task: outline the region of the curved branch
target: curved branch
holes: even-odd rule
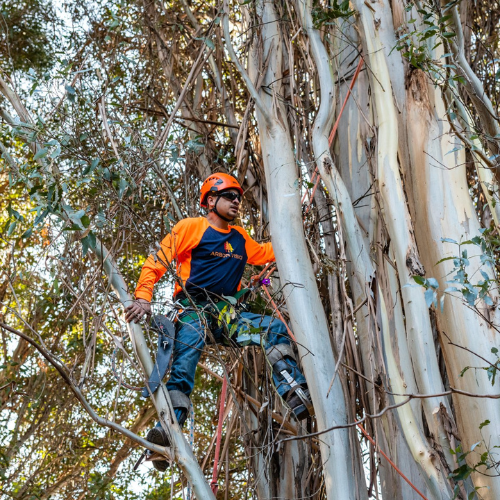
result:
[[[265,120],[268,127],[272,127],[272,121],[267,108],[258,91],[249,76],[247,72],[243,67],[236,54],[233,46],[231,42],[231,38],[229,28],[229,17],[227,0],[224,0],[223,24],[225,43],[230,57],[236,66],[241,75],[244,80],[248,90],[255,103]]]
[[[500,399],[500,394],[488,395],[490,394],[475,394],[450,387],[450,390],[434,394],[400,394],[387,391],[387,394],[400,397],[406,397],[406,399],[400,402],[384,407],[379,413],[373,414],[365,414],[365,416],[359,420],[342,425],[338,425],[313,433],[282,439],[277,442],[276,446],[284,442],[311,438],[339,429],[343,429],[357,426],[362,423],[368,418],[371,419],[376,419],[382,417],[387,411],[395,409],[407,404],[413,399],[424,399],[448,396],[454,394],[462,395],[468,397],[495,399]]]
[[[138,444],[153,451],[172,459],[173,457],[169,448],[156,445],[150,442],[118,424],[109,420],[99,416],[93,409],[77,386],[73,383],[65,366],[59,364],[55,358],[43,347],[30,337],[22,332],[0,321],[0,327],[22,338],[34,347],[58,372],[61,376],[63,380],[73,393],[76,398],[81,404],[85,410],[94,421],[100,425],[117,431]]]

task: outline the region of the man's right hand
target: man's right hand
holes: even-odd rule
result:
[[[130,305],[125,308],[125,319],[127,323],[134,322],[136,323],[140,321],[144,315],[151,316],[152,312],[150,302],[144,299],[139,298]]]

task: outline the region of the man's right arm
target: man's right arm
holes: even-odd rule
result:
[[[151,316],[151,307],[150,303],[153,295],[154,286],[161,278],[165,273],[168,265],[177,255],[183,243],[183,236],[185,232],[186,221],[184,220],[176,224],[170,233],[161,241],[160,248],[155,255],[150,255],[143,266],[141,273],[135,292],[135,296],[136,300],[130,305],[125,308],[125,320],[128,322],[135,321],[139,321],[144,315]]]
[[[153,296],[154,285],[158,282],[165,273],[168,265],[173,260],[178,258],[182,261],[184,255],[198,244],[207,225],[205,218],[189,218],[179,221],[168,235],[161,241],[160,248],[155,255],[150,255],[143,266],[141,273],[135,292],[135,301],[125,309],[125,318],[127,322],[134,321],[138,321],[145,315],[151,316],[151,308],[150,303]]]

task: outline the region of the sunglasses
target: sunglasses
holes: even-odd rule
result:
[[[240,193],[234,192],[224,192],[217,195],[231,201],[233,201],[237,199],[240,203],[242,198]]]

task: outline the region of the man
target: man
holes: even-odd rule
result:
[[[173,298],[187,309],[179,315],[176,325],[174,352],[170,376],[167,386],[178,421],[182,427],[186,419],[197,365],[206,341],[205,325],[208,324],[214,339],[217,343],[228,342],[232,345],[262,345],[265,349],[268,361],[273,368],[273,380],[278,392],[299,419],[306,418],[312,407],[305,379],[297,366],[285,325],[279,320],[271,317],[240,311],[230,325],[222,325],[218,318],[221,307],[229,303],[223,299],[237,294],[246,263],[262,265],[275,260],[271,243],[258,244],[241,227],[229,225],[237,216],[243,191],[237,180],[228,174],[218,173],[210,176],[204,181],[201,189],[200,206],[208,210],[207,217],[188,218],[179,222],[161,243],[161,248],[154,257],[150,255],[143,267],[135,293],[136,301],[126,308],[126,322],[138,321],[145,315],[150,317],[153,288],[166,271],[166,266],[175,259],[177,279]],[[159,422],[147,435],[147,441],[164,446],[170,444]],[[164,471],[168,466],[168,461],[154,461],[153,465],[158,470]],[[193,300],[200,309],[195,311],[191,308]],[[257,328],[261,335],[254,335]],[[228,327],[233,331],[229,336]]]

